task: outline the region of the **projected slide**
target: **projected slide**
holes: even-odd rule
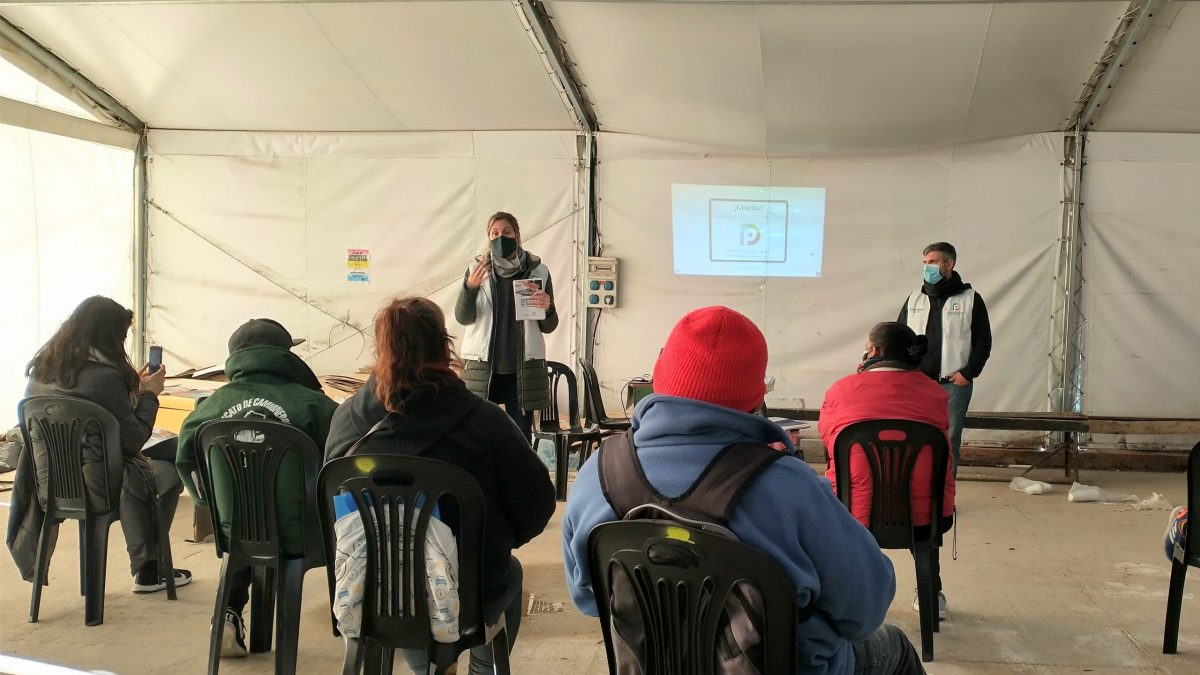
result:
[[[825,188],[777,188],[672,184],[672,203],[674,270],[676,274],[689,275],[811,277],[821,276]]]

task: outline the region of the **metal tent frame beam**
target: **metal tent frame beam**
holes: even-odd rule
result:
[[[1049,408],[1061,412],[1082,412],[1084,404],[1084,365],[1086,358],[1084,340],[1083,286],[1085,282],[1083,255],[1086,235],[1082,217],[1086,142],[1088,129],[1097,119],[1158,12],[1166,5],[1166,0],[1133,0],[1119,19],[1118,24],[1066,121],[1067,134],[1064,139],[1063,174],[1064,187],[1062,228],[1055,280],[1050,357]]]
[[[600,127],[593,106],[583,93],[585,87],[567,52],[565,43],[560,37],[549,12],[541,0],[512,0],[513,6],[545,66],[550,77],[580,133],[577,154],[579,165],[584,171],[580,187],[585,201],[583,228],[577,228],[576,239],[586,242],[585,247],[577,247],[574,258],[575,290],[579,295],[582,276],[586,269],[588,256],[598,254],[597,199],[595,192],[596,157],[596,134]],[[592,357],[592,342],[590,338],[599,316],[586,308],[577,308],[576,325],[577,354],[586,358]]]
[[[147,126],[136,114],[73,67],[4,18],[0,16],[0,36],[92,102],[123,128],[139,136],[135,151],[134,182],[134,231],[132,256],[134,320],[137,331],[133,346],[133,361],[138,364],[144,360],[146,351],[146,325],[148,305],[147,293],[148,279],[148,225],[146,205],[147,191],[147,151],[146,136]]]

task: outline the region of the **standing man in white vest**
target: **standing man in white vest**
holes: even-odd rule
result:
[[[989,318],[982,297],[954,271],[957,256],[954,246],[946,242],[936,242],[924,248],[923,285],[910,295],[900,313],[898,321],[907,325],[918,335],[926,335],[929,341],[928,350],[919,367],[921,371],[938,382],[949,396],[949,434],[956,475],[963,427],[973,391],[973,383],[982,371],[990,354],[992,341]]]

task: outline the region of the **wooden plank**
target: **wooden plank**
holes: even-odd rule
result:
[[[1092,417],[1069,413],[1025,412],[968,412],[965,428],[978,429],[1116,434],[1167,435],[1200,435],[1200,418]],[[768,415],[807,421],[818,421],[820,414],[819,409],[781,409],[771,408],[766,411]]]
[[[1200,436],[1200,419],[1126,419],[1104,418],[1089,418],[1088,425],[1090,433],[1103,434],[1186,435],[1195,435]]]

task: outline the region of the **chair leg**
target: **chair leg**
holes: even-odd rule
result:
[[[86,558],[87,543],[88,541],[86,521],[82,519],[78,521],[79,529],[79,556],[80,592],[81,596],[86,597],[87,591]]]
[[[52,528],[57,526],[49,517],[44,519],[39,535],[35,563],[29,623],[37,623],[40,610],[41,595],[48,576],[49,557],[49,544],[52,533]],[[81,541],[81,580],[86,569],[84,562],[86,558],[82,548],[85,542]],[[86,589],[86,579],[83,583]]]
[[[354,638],[344,638],[344,656],[342,670],[342,675],[358,675],[361,671],[363,666],[364,648],[364,644],[360,639]]]
[[[1167,603],[1167,608],[1164,631],[1163,654],[1175,654],[1177,650],[1177,640],[1187,565],[1182,563],[1178,560],[1173,560]]]
[[[116,514],[90,518],[87,555],[88,559],[86,566],[88,576],[85,600],[85,623],[89,626],[102,625],[104,617],[104,598],[105,594],[109,527],[117,519]]]
[[[582,465],[585,463],[592,453],[594,448],[598,446],[599,440],[589,439],[582,442],[578,461],[576,469],[578,471],[582,469]]]
[[[225,554],[222,558],[222,563],[211,626],[208,667],[207,675],[218,675],[224,629],[224,615],[229,606],[229,600],[232,589],[230,581],[232,573],[232,556]]]
[[[382,675],[383,671],[382,661],[385,648],[376,642],[369,640],[362,657],[363,663],[363,671],[364,675]]]
[[[274,589],[275,581],[275,573],[272,568],[265,566],[255,566],[253,572],[253,578],[250,601],[251,605],[250,639],[249,652],[254,653],[266,652],[271,650],[275,597]]]
[[[567,490],[567,481],[568,471],[567,464],[569,456],[569,449],[567,446],[566,439],[561,435],[556,435],[554,441],[555,446],[556,462],[555,497],[556,501],[565,501]]]
[[[509,646],[507,632],[507,627],[500,630],[493,638],[491,642],[491,647],[493,659],[493,669],[494,675],[510,675],[509,652]]]
[[[159,555],[158,557],[160,574],[163,574],[166,582],[166,593],[168,600],[177,600],[177,595],[172,553],[170,541],[170,531],[171,523],[156,502],[157,539]]]
[[[295,675],[297,664],[298,639],[301,616],[303,578],[305,571],[304,558],[283,561],[278,571],[279,587],[277,594],[278,605],[277,613],[275,660],[275,675]]]
[[[933,588],[932,576],[931,545],[929,541],[917,543],[914,547],[913,552],[916,569],[916,577],[918,589],[921,641],[922,661],[931,663],[934,659],[934,634],[937,621],[937,600]]]

